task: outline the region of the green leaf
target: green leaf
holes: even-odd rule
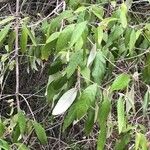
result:
[[[20,130],[21,134],[23,135],[25,131],[26,127],[26,119],[24,114],[21,110],[18,114],[18,123]]]
[[[130,81],[130,75],[123,73],[119,75],[118,75],[114,81],[111,87],[112,92],[113,91],[118,90],[122,90],[127,87]]]
[[[25,24],[23,28],[24,32],[26,32],[27,33],[31,40],[34,46],[38,46],[37,45],[35,37],[29,28],[28,28]]]
[[[19,141],[21,136],[20,135],[20,131],[19,124],[18,124],[13,128],[12,137],[13,141],[12,139],[13,143],[15,143]]]
[[[83,68],[80,72],[82,76],[88,85],[90,82],[90,73],[91,73],[89,68],[85,67],[86,68]]]
[[[126,96],[125,94],[126,98],[125,97],[126,105],[126,112],[128,115],[130,110],[132,107],[132,109],[135,113],[135,102],[134,101],[135,97],[134,99],[135,95],[134,84],[133,84],[130,91],[127,91]]]
[[[85,22],[78,23],[75,28],[72,35],[70,43],[70,47],[71,47],[79,40],[82,35],[82,34],[84,31],[86,27],[87,23],[87,21],[83,21]]]
[[[90,52],[87,62],[87,67],[89,67],[93,62],[96,56],[97,51],[96,50],[96,44],[94,44]]]
[[[104,11],[102,7],[93,6],[91,12],[92,10],[92,12],[95,16],[101,20],[103,20]]]
[[[94,124],[95,111],[92,107],[91,110],[90,108],[87,115],[87,119],[85,123],[85,131],[86,135],[90,134],[90,133],[92,129]]]
[[[2,20],[0,20],[0,26],[1,26],[15,19],[15,17],[13,16],[6,16],[8,17]]]
[[[109,38],[107,44],[107,45],[111,45],[113,42],[114,41],[118,39],[120,39],[120,37],[123,33],[124,31],[122,27],[117,25],[113,28],[113,29],[109,36]]]
[[[96,42],[100,47],[103,37],[103,30],[102,26],[98,26],[95,30],[95,38]]]
[[[110,112],[110,109],[111,103],[107,96],[105,95],[104,94],[104,99],[100,107],[98,115],[98,120],[100,127],[100,132],[98,137],[97,146],[97,150],[103,150],[106,142],[107,130],[107,119]]]
[[[100,127],[102,126],[106,126],[106,122],[110,111],[111,103],[107,96],[104,96],[104,99],[100,106],[98,116],[98,120]]]
[[[133,29],[130,35],[129,48],[129,52],[131,56],[133,53],[133,49],[135,48],[135,44],[137,39],[136,38],[136,33],[134,29]]]
[[[83,50],[79,50],[74,53],[72,55],[70,59],[69,65],[68,65],[66,69],[68,79],[69,78],[70,78],[77,68],[79,64],[81,64],[83,61]]]
[[[19,148],[16,150],[29,150],[29,148],[25,145],[22,143],[15,143],[15,145]]]
[[[82,6],[78,8],[73,12],[76,13],[77,13],[85,11],[87,8],[83,6]]]
[[[10,26],[10,24],[6,26],[0,31],[0,42],[2,42],[5,37],[6,37],[10,29],[11,24]]]
[[[54,96],[59,93],[61,88],[66,84],[67,80],[66,76],[61,77],[63,76],[60,77],[58,78],[53,81],[49,84],[48,83],[47,90],[47,102],[50,103],[53,99]]]
[[[147,112],[147,111],[149,103],[150,103],[150,88],[149,86],[144,96],[143,109],[143,113],[145,117]]]
[[[50,43],[45,45],[44,45],[41,50],[41,58],[42,60],[46,60],[47,61],[49,57],[51,49],[50,45],[52,44]]]
[[[127,145],[130,141],[130,137],[131,138],[129,134],[128,133],[124,135],[123,135],[120,140],[118,140],[115,146],[115,150],[125,150]]]
[[[22,53],[26,52],[27,43],[28,39],[28,33],[25,25],[23,25],[22,28],[20,40],[21,51]]]
[[[33,124],[35,131],[36,134],[41,143],[42,144],[46,144],[47,142],[47,138],[45,130],[41,125],[42,124],[40,124],[35,121],[33,121]]]
[[[66,116],[65,117],[63,124],[63,131],[65,131],[76,118],[76,114],[77,110],[76,111],[76,106],[74,103],[70,108]]]
[[[104,147],[106,143],[107,130],[106,126],[101,126],[101,128],[100,132],[98,136],[97,145],[97,150],[104,150]]]
[[[125,3],[122,3],[121,6],[120,19],[123,29],[124,28],[128,27],[127,26],[127,7]]]
[[[9,34],[8,41],[9,52],[13,50],[14,48],[14,43],[16,38],[16,34],[15,31],[13,31]]]
[[[5,141],[1,139],[0,140],[0,148],[2,148],[4,150],[10,150],[10,148],[9,144]]]
[[[59,37],[60,33],[61,32],[54,32],[54,33],[50,35],[50,37],[46,40],[46,44],[47,44],[55,40]]]
[[[48,74],[51,75],[56,73],[62,70],[63,69],[63,65],[61,61],[62,60],[57,60],[59,61],[54,61],[51,65],[48,70]]]
[[[93,84],[89,86],[83,91],[83,92],[79,98],[76,104],[77,110],[77,118],[79,119],[83,117],[87,112],[92,105],[94,103],[97,90],[97,84]]]
[[[117,103],[117,111],[118,125],[119,134],[122,132],[123,128],[125,125],[125,117],[124,106],[124,102],[121,96],[120,97]]]
[[[150,54],[148,53],[147,53],[145,61],[145,64],[142,72],[143,74],[143,78],[145,82],[149,84],[150,82],[150,77],[149,79],[150,73]]]
[[[93,65],[92,75],[94,79],[94,82],[97,82],[95,83],[100,84],[104,76],[106,67],[106,62],[102,52],[100,51],[98,51],[96,55],[96,57],[94,61],[94,67]]]
[[[71,106],[66,117],[65,118],[63,126],[63,131],[76,119],[80,119],[86,114],[90,107],[92,107],[93,103],[94,103],[97,90],[97,84],[93,84],[89,86],[83,91],[83,92],[76,102]]]
[[[72,25],[69,25],[63,30],[59,36],[57,41],[56,48],[57,51],[61,51],[65,49],[69,46],[69,44],[72,34],[74,30],[75,24],[70,24]]]
[[[141,134],[142,133],[138,133],[136,134],[135,145],[135,150],[141,149],[142,147],[142,150],[147,150],[147,141],[145,135]]]
[[[0,137],[2,137],[5,131],[5,127],[3,123],[0,121]]]

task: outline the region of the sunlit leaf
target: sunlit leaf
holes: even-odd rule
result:
[[[21,51],[22,53],[26,52],[27,43],[28,39],[28,33],[26,28],[23,24],[22,28],[20,41]]]
[[[15,19],[15,17],[13,16],[8,16],[8,17],[2,20],[0,20],[0,26],[5,24]]]
[[[111,87],[112,92],[113,91],[118,90],[122,90],[127,87],[130,81],[130,75],[123,73],[119,75],[118,75],[114,81]]]
[[[126,28],[127,26],[127,15],[126,17],[127,13],[127,7],[125,3],[122,3],[121,7],[120,18],[121,23],[123,28]]]
[[[6,26],[0,31],[0,42],[2,42],[2,41],[7,35],[10,29],[11,24],[10,26],[10,24]]]
[[[77,95],[77,89],[75,88],[73,88],[67,91],[67,92],[62,95],[62,96],[58,101],[58,102],[54,108],[52,112],[52,115],[58,115],[62,114],[71,106],[75,99]]]
[[[124,102],[121,96],[120,97],[117,103],[117,111],[118,125],[119,134],[122,132],[123,128],[125,125],[125,117],[124,106]]]
[[[47,44],[53,41],[59,37],[60,33],[61,32],[54,32],[51,36],[50,34],[50,38],[49,36],[47,40],[46,39],[46,44]]]

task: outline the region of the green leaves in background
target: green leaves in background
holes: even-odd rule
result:
[[[112,84],[111,89],[113,91],[118,90],[122,90],[128,86],[130,81],[130,75],[123,73],[119,75],[118,75]]]
[[[36,134],[41,143],[42,144],[46,144],[47,142],[47,138],[45,130],[41,125],[42,124],[40,124],[35,121],[33,121],[33,124],[35,131]]]

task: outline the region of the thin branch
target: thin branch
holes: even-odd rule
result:
[[[26,98],[21,94],[19,94],[24,100],[26,103],[29,109],[34,121],[36,120],[33,112]]]
[[[16,0],[16,23],[15,30],[16,34],[15,47],[15,54],[16,68],[16,95],[15,93],[16,97],[17,106],[18,112],[20,109],[19,94],[19,56],[18,55],[19,51],[18,53],[19,45],[19,0]]]

